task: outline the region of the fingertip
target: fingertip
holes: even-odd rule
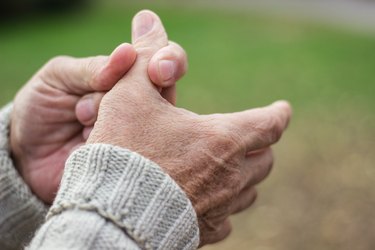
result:
[[[114,49],[115,50],[111,53],[110,58],[108,64],[108,66],[115,64],[119,64],[123,63],[127,64],[134,63],[134,62],[136,58],[136,51],[132,45],[128,43],[122,43]]]
[[[94,102],[92,98],[85,98],[85,97],[80,100],[77,102],[75,110],[76,116],[79,122],[84,125],[89,124],[95,117],[95,112]]]
[[[141,10],[133,17],[132,24],[132,33],[133,43],[137,43],[138,40],[151,31],[154,27],[155,22],[159,20],[158,16],[153,12],[149,10]]]
[[[271,105],[276,106],[283,110],[291,116],[292,114],[292,108],[290,102],[286,100],[279,100],[275,102]]]
[[[111,89],[130,69],[136,60],[137,54],[134,48],[131,44],[127,43],[123,43],[116,47],[109,57],[108,61],[103,67],[99,74],[98,74],[96,90],[100,91],[106,91]]]
[[[277,108],[277,109],[282,111],[281,115],[282,114],[283,115],[285,123],[284,128],[287,128],[290,122],[292,115],[292,109],[291,105],[288,101],[284,100],[278,100],[272,104],[272,106]]]
[[[147,56],[147,60],[159,49],[167,45],[168,45],[168,38],[161,20],[158,15],[153,12],[149,10],[142,10],[135,15],[132,22],[132,43],[135,47],[139,55]]]
[[[147,18],[150,18],[154,20],[152,21],[159,20],[159,16],[156,13],[149,9],[144,9],[139,11],[134,15],[134,16],[132,20],[132,24],[136,24],[136,23],[140,17],[147,16]]]
[[[100,103],[105,93],[103,92],[97,92],[95,93],[87,94],[80,99],[76,105],[75,110],[76,115],[77,119],[82,125],[87,126],[92,126],[95,122],[97,118]]]
[[[173,60],[159,58],[157,59],[152,59],[150,62],[148,69],[148,73],[150,78],[153,83],[159,87],[164,88],[172,87],[176,82],[178,77],[176,77],[176,76],[178,69],[177,63]]]
[[[154,84],[159,86],[163,88],[168,88],[173,86],[180,79],[186,74],[188,68],[188,64],[187,55],[184,49],[180,46],[174,42],[170,42],[169,45],[161,49],[152,57],[148,67],[148,71],[150,79],[152,80]]]

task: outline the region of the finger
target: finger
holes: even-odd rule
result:
[[[210,228],[200,228],[201,235],[200,236],[200,247],[207,244],[212,244],[221,241],[230,235],[230,234],[232,230],[232,226],[230,221],[228,217],[227,219],[226,219],[219,225],[215,225],[214,227]]]
[[[120,45],[114,50],[110,56],[107,64],[103,67],[98,75],[93,80],[93,86],[96,91],[104,91],[109,90],[125,75],[135,62],[137,55],[135,50],[132,45],[125,43]]]
[[[82,97],[78,102],[75,109],[76,116],[78,120],[82,125],[87,126],[93,126],[97,119],[98,112],[100,104],[101,101],[105,93],[103,92],[97,92],[89,94],[88,94]]]
[[[42,77],[47,83],[56,88],[68,93],[80,95],[96,91],[103,91],[111,89],[116,82],[130,69],[134,62],[137,54],[131,44],[122,44],[116,48],[110,56],[99,56],[79,59],[66,56],[60,56],[53,59],[42,69],[40,73]]]
[[[161,90],[161,96],[165,99],[170,103],[173,105],[176,105],[176,85],[172,85],[171,87],[165,88]]]
[[[267,147],[275,143],[280,139],[290,120],[292,112],[289,103],[285,101],[277,101],[269,106],[226,115],[224,117],[232,134],[233,131],[241,137],[246,147],[247,152]]]
[[[169,45],[161,49],[152,57],[148,67],[148,73],[150,78],[153,83],[160,87],[165,88],[173,86],[186,72],[188,67],[187,55],[183,48],[177,44],[173,42],[169,42]]]
[[[89,137],[93,129],[93,126],[89,126],[91,127],[86,127],[83,129],[82,136],[84,140],[84,141],[88,141],[87,140]]]
[[[163,25],[159,17],[154,13],[148,10],[143,10],[136,14],[133,20],[132,27],[132,42],[137,52],[137,54],[141,56],[143,60],[150,60],[153,55],[159,50],[164,47],[168,45],[168,38]]]
[[[152,83],[148,75],[148,65],[153,55],[162,48],[168,45],[168,38],[164,28],[158,16],[150,11],[141,11],[134,17],[132,27],[132,39],[134,47],[137,52],[137,59],[134,65],[127,75],[122,79],[116,87],[121,89],[121,91],[132,89],[132,93],[142,94],[143,95],[147,92],[155,95],[156,87]]]
[[[262,181],[268,176],[272,169],[273,163],[273,154],[271,148],[267,148],[262,151],[259,151],[255,154],[251,154],[245,158],[241,169],[242,173],[241,190],[247,187],[256,185]]]
[[[242,190],[238,196],[239,197],[236,197],[230,206],[230,214],[235,214],[240,212],[250,207],[255,201],[257,197],[257,192],[254,186],[249,186]]]

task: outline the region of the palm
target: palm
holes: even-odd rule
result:
[[[73,149],[84,142],[81,132],[83,128],[75,116],[75,106],[79,99],[78,96],[68,94],[52,87],[47,83],[36,79],[19,92],[15,100],[14,113],[18,115],[12,118],[12,145],[22,145],[13,147],[13,153],[15,156],[20,155],[22,160],[17,163],[20,170],[25,180],[29,185],[33,192],[37,194],[43,201],[50,203],[53,199],[58,187],[64,165],[66,160]],[[21,105],[26,102],[29,105]],[[22,166],[28,166],[24,169]]]

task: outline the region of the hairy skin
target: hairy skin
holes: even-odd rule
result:
[[[87,143],[103,143],[115,145],[135,151],[159,164],[179,185],[186,193],[192,202],[197,214],[200,228],[201,245],[212,243],[222,240],[230,233],[231,228],[228,216],[249,207],[254,202],[256,195],[254,185],[263,180],[268,174],[271,168],[273,159],[270,146],[279,140],[289,121],[291,114],[291,108],[287,102],[279,101],[267,107],[229,114],[198,115],[189,111],[175,107],[166,101],[154,87],[147,75],[147,66],[155,52],[167,44],[168,39],[160,20],[154,13],[147,11],[142,11],[133,19],[133,43],[138,55],[137,60],[131,70],[103,97],[99,110],[98,119],[90,136]]]

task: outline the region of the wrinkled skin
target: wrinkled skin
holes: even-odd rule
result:
[[[147,66],[155,52],[167,45],[168,39],[160,20],[154,13],[147,11],[142,11],[133,19],[133,44],[137,52],[137,60],[132,68],[103,98],[99,108],[98,119],[88,139],[88,143],[106,143],[130,149],[154,161],[172,177],[186,193],[193,205],[196,211],[200,228],[201,245],[212,243],[222,240],[229,234],[231,227],[228,216],[244,209],[251,205],[257,195],[254,186],[266,177],[272,167],[272,155],[270,147],[273,143],[277,142],[286,128],[291,115],[291,108],[287,102],[280,101],[266,107],[228,114],[198,115],[189,111],[175,107],[166,101],[154,87],[147,75]]]
[[[88,136],[96,119],[99,105],[102,97],[109,90],[122,78],[131,67],[136,59],[136,52],[130,44],[122,44],[109,56],[101,56],[79,59],[63,56],[58,57],[53,59],[40,69],[18,93],[14,101],[14,106],[11,119],[11,132],[10,137],[12,154],[18,170],[25,181],[34,193],[47,204],[52,203],[60,183],[65,162],[72,151],[76,148],[85,143]],[[156,53],[148,66],[149,76],[163,97],[171,103],[175,103],[175,83],[185,72],[187,68],[187,58],[183,49],[171,41]],[[175,64],[168,76],[168,67],[160,70],[159,63],[166,60]]]

